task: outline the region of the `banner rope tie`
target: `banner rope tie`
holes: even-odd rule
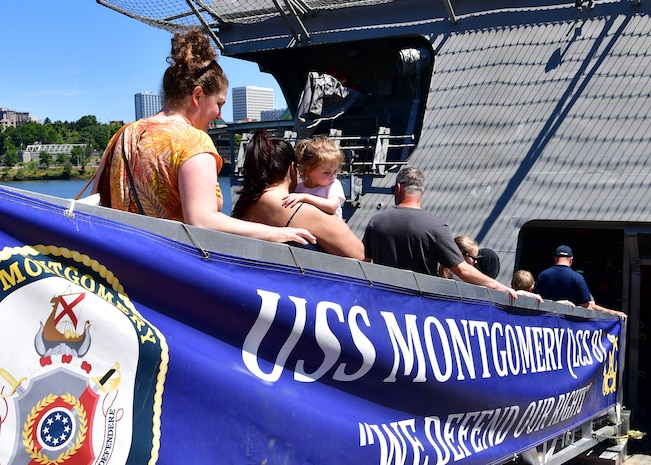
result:
[[[412,271],[412,275],[413,275],[416,286],[419,294],[422,295],[423,295],[423,290],[421,289],[419,281],[416,273]]]
[[[205,259],[211,258],[209,252],[202,247],[190,231],[186,224],[185,223],[181,223],[182,226],[188,236],[193,244],[202,254]]]
[[[362,261],[358,261],[359,265],[361,269],[362,273],[369,284],[369,287],[373,287],[374,283],[373,282],[370,278],[366,272],[366,271],[364,268]]]
[[[292,246],[290,246],[288,245],[289,250],[293,260],[297,268],[299,269],[301,274],[305,274],[305,270],[300,264],[293,250]]]
[[[70,201],[68,207],[65,211],[64,213],[66,217],[70,218],[74,218],[75,216],[74,211],[76,200],[77,199],[70,199]]]

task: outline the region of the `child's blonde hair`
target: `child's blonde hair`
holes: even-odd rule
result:
[[[302,179],[306,179],[308,172],[313,169],[324,163],[331,163],[336,164],[340,168],[344,161],[344,155],[335,142],[326,136],[316,136],[312,138],[300,140],[295,146],[295,150],[298,160],[298,167],[299,173]]]
[[[514,272],[511,283],[511,287],[515,290],[533,291],[532,290],[534,286],[535,282],[533,274],[529,271],[525,270],[518,270]]]
[[[468,236],[462,236],[458,236],[454,238],[454,240],[461,252],[465,255],[471,256],[470,249],[474,247],[479,249],[479,245],[478,245],[477,241]]]

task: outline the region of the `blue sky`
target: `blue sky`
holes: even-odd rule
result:
[[[86,115],[95,115],[99,121],[105,123],[113,120],[134,121],[134,94],[147,91],[159,92],[163,73],[167,66],[166,59],[170,50],[171,34],[125,16],[98,4],[93,0],[40,0],[18,1],[2,1],[0,29],[3,39],[0,49],[0,106],[11,110],[29,112],[31,116],[43,120],[48,117],[53,121],[76,121]],[[256,64],[241,60],[220,56],[219,61],[228,76],[231,88],[249,85],[274,88],[275,108],[285,108],[286,104],[279,87],[270,75],[260,72]],[[232,121],[232,104],[229,98],[223,110],[223,120]]]

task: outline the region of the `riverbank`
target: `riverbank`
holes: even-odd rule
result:
[[[69,168],[58,166],[44,169],[35,167],[32,165],[26,165],[10,167],[3,167],[0,171],[0,182],[23,181],[69,180],[78,180],[89,179],[96,173],[99,162],[93,162],[92,165],[88,165],[84,168],[74,167]],[[219,176],[230,176],[231,172],[231,163],[224,163]]]
[[[23,181],[67,180],[78,180],[89,179],[97,170],[97,166],[87,167],[83,169],[76,167],[66,169],[65,167],[54,167],[45,169],[39,168],[35,168],[31,166],[21,166],[17,167],[6,167],[0,170],[0,182]]]
[[[62,198],[74,198],[78,195],[84,196],[90,194],[90,186],[86,186],[90,177],[86,176],[84,178],[72,179],[52,179],[18,180],[6,181],[0,178],[0,186],[5,186],[26,191],[35,192]],[[223,213],[230,215],[232,206],[231,189],[231,178],[227,175],[218,178],[224,197]],[[81,193],[79,192],[86,187],[85,191]],[[97,169],[94,166],[92,173]]]

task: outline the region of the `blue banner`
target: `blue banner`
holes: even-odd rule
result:
[[[0,188],[0,463],[9,465],[38,463],[123,464],[235,463],[240,464],[498,464],[604,412],[616,403],[621,325],[617,319],[584,319],[497,306],[488,302],[425,295],[330,273],[251,260],[199,248],[101,216],[74,211]]]

